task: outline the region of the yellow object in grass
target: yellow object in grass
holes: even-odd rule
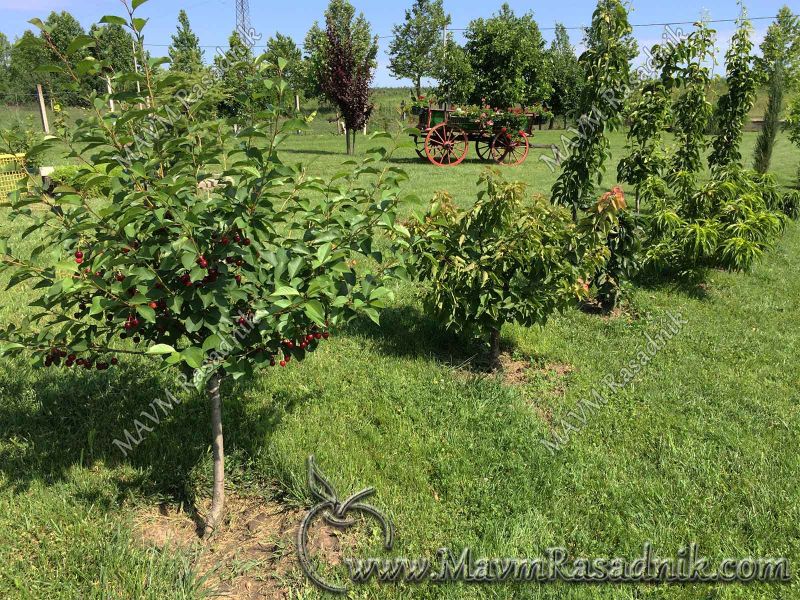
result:
[[[23,165],[24,154],[0,154],[0,200],[5,200],[7,195],[18,187],[20,181],[25,178],[26,174]]]

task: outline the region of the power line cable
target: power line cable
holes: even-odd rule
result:
[[[697,19],[692,21],[662,22],[631,24],[631,28],[642,28],[693,25],[697,23]],[[714,19],[703,21],[708,24],[725,23],[735,23],[739,21],[738,17],[729,19]],[[763,16],[759,17],[748,17],[748,21],[755,21],[774,20],[777,16]],[[218,48],[227,46],[227,43],[223,44],[209,45],[198,45],[202,48]],[[172,44],[165,44],[145,43],[144,46],[155,47],[168,47]],[[570,26],[564,28],[567,30],[585,30],[588,26]],[[469,30],[467,28],[448,28],[448,31],[457,31],[461,32]],[[543,31],[554,31],[557,27],[539,27]],[[391,39],[393,35],[378,36],[378,39]],[[266,45],[255,45],[254,48],[266,48]],[[800,15],[791,15],[797,17]]]

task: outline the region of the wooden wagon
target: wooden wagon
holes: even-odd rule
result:
[[[490,111],[477,114],[456,109],[442,109],[429,106],[419,108],[415,111],[419,118],[418,129],[421,135],[413,135],[417,154],[422,159],[441,167],[458,165],[467,157],[470,144],[474,143],[476,153],[481,160],[495,162],[501,165],[515,166],[523,163],[528,156],[533,126],[539,114],[519,110],[500,113]]]

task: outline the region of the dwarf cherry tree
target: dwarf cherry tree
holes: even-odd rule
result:
[[[181,368],[210,399],[213,440],[214,484],[212,507],[207,517],[207,534],[219,525],[224,505],[224,451],[220,387],[224,380],[248,375],[258,367],[287,366],[312,354],[330,335],[329,330],[361,312],[376,321],[391,292],[383,284],[396,267],[371,245],[376,228],[392,229],[402,172],[380,162],[391,150],[370,151],[364,161],[329,183],[309,175],[303,166],[282,163],[276,150],[288,133],[307,126],[306,120],[294,118],[283,99],[288,87],[280,75],[286,61],[267,66],[263,58],[256,61],[259,70],[279,73],[275,80],[262,79],[265,93],[277,91],[277,103],[257,113],[252,125],[235,132],[231,122],[207,119],[202,90],[175,90],[176,78],[155,72],[156,60],[143,61],[142,72],[115,72],[111,85],[138,82],[142,92],[115,93],[116,111],[107,112],[109,97],[89,96],[94,115],[62,128],[46,144],[61,143],[81,166],[71,183],[46,192],[37,176],[9,197],[10,219],[30,222],[28,232],[42,239],[32,253],[18,252],[12,239],[0,240],[1,268],[11,272],[10,285],[24,284],[34,290],[28,317],[0,331],[0,354],[29,353],[37,367],[108,370],[128,354],[150,355],[164,367]],[[74,80],[103,68],[99,61],[78,57],[93,45],[92,37],[76,38],[61,64],[47,68],[62,71]],[[141,54],[145,21],[134,14],[142,0],[134,0],[126,18],[109,15],[102,22],[124,24],[132,31]],[[49,42],[48,27],[35,20]]]

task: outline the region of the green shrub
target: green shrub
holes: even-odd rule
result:
[[[646,259],[649,264],[664,269],[689,270],[706,267],[713,267],[741,271],[749,270],[765,251],[773,247],[781,235],[787,217],[780,210],[779,203],[783,202],[774,179],[734,166],[717,170],[708,182],[696,189],[678,185],[674,193],[667,193],[664,185],[656,186],[661,195],[654,199],[654,208],[651,218],[651,230]]]
[[[489,345],[492,366],[497,366],[499,354],[499,333],[503,323],[516,323],[527,326],[544,324],[552,313],[588,296],[588,280],[597,268],[609,258],[605,238],[615,218],[616,208],[607,203],[587,215],[578,225],[574,224],[567,209],[555,206],[542,197],[527,198],[524,183],[504,181],[497,172],[489,172],[478,182],[486,186],[471,209],[459,211],[446,194],[437,194],[427,212],[412,229],[411,245],[416,276],[427,283],[426,300],[429,307],[447,329],[470,334]]]
[[[603,262],[592,277],[592,285],[595,296],[605,310],[611,310],[617,307],[630,280],[639,272],[641,265],[640,253],[641,241],[644,231],[641,225],[641,219],[637,213],[628,210],[623,191],[618,186],[603,195],[598,203],[589,210],[589,223],[597,222],[602,212],[612,210],[605,215],[606,239],[608,254],[607,260]]]

